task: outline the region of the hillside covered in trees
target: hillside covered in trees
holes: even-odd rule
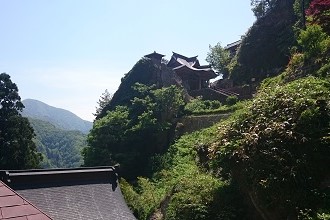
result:
[[[88,146],[83,152],[85,166],[121,164],[122,174],[121,187],[126,200],[139,219],[330,219],[330,190],[329,186],[330,174],[328,168],[330,161],[330,89],[329,72],[330,43],[329,20],[330,2],[325,0],[301,1],[277,1],[273,1],[253,1],[258,19],[245,36],[235,56],[224,62],[223,50],[211,50],[219,67],[227,71],[226,76],[235,80],[238,85],[250,83],[251,78],[255,78],[259,83],[257,92],[252,100],[242,101],[230,106],[220,103],[186,99],[184,88],[174,84],[166,87],[160,86],[151,80],[154,73],[158,71],[151,59],[142,58],[122,80],[122,84],[94,123],[93,128],[88,136]],[[218,122],[212,127],[181,136],[177,136],[175,131],[179,129],[177,122],[183,114],[190,114],[195,112],[231,111],[231,116]],[[138,76],[146,77],[139,81]]]
[[[30,123],[33,128],[36,135],[34,141],[36,145],[38,150],[43,156],[43,160],[41,164],[41,168],[62,168],[77,167],[81,166],[82,162],[82,157],[81,152],[83,148],[87,146],[86,140],[87,136],[80,131],[70,130],[65,130],[58,128],[54,125],[48,122],[41,120],[32,118],[28,118]]]
[[[43,160],[41,164],[41,168],[62,168],[77,167],[81,166],[83,162],[81,152],[83,148],[87,146],[87,134],[91,128],[93,122],[86,121],[80,118],[71,112],[70,111],[50,106],[40,101],[31,99],[26,99],[22,101],[25,107],[22,113],[23,116],[28,118],[29,121],[34,130],[35,136],[33,139],[39,152],[43,154]]]

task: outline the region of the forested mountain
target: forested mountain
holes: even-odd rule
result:
[[[82,148],[86,147],[86,135],[79,131],[69,131],[58,128],[52,124],[48,122],[37,119],[32,118],[28,118],[36,134],[35,142],[39,151],[43,154],[44,158],[42,165],[43,168],[58,168],[75,167],[79,167],[82,163],[82,159],[81,152]]]
[[[92,122],[87,121],[80,118],[76,115],[71,112],[70,111],[48,105],[40,101],[31,99],[26,99],[22,101],[25,107],[23,111],[22,115],[28,117],[38,119],[49,122],[59,128],[66,130],[78,130],[86,134],[92,127]]]

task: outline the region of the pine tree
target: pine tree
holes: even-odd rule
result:
[[[111,100],[113,96],[112,94],[108,92],[107,88],[103,94],[102,92],[102,96],[101,94],[99,101],[97,102],[99,106],[97,107],[96,108],[96,113],[94,114],[93,115],[97,117],[99,116],[103,109]]]

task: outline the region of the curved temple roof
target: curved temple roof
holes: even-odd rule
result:
[[[191,57],[189,58],[174,52],[171,58],[171,59],[167,65],[169,67],[176,71],[179,75],[184,74],[189,74],[196,75],[201,78],[206,79],[211,79],[217,77],[217,75],[209,65],[203,66],[201,66],[197,58],[197,56]]]

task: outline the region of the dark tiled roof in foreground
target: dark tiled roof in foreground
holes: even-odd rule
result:
[[[19,195],[5,184],[1,181],[0,182],[0,220],[51,220],[51,218],[30,203],[25,199]]]
[[[136,219],[125,202],[117,182],[117,176],[114,167],[100,167],[96,168],[57,169],[47,170],[13,171],[2,171],[2,178],[8,181],[8,185],[41,210],[48,214],[53,220],[83,220],[87,219],[112,220],[131,220]]]

